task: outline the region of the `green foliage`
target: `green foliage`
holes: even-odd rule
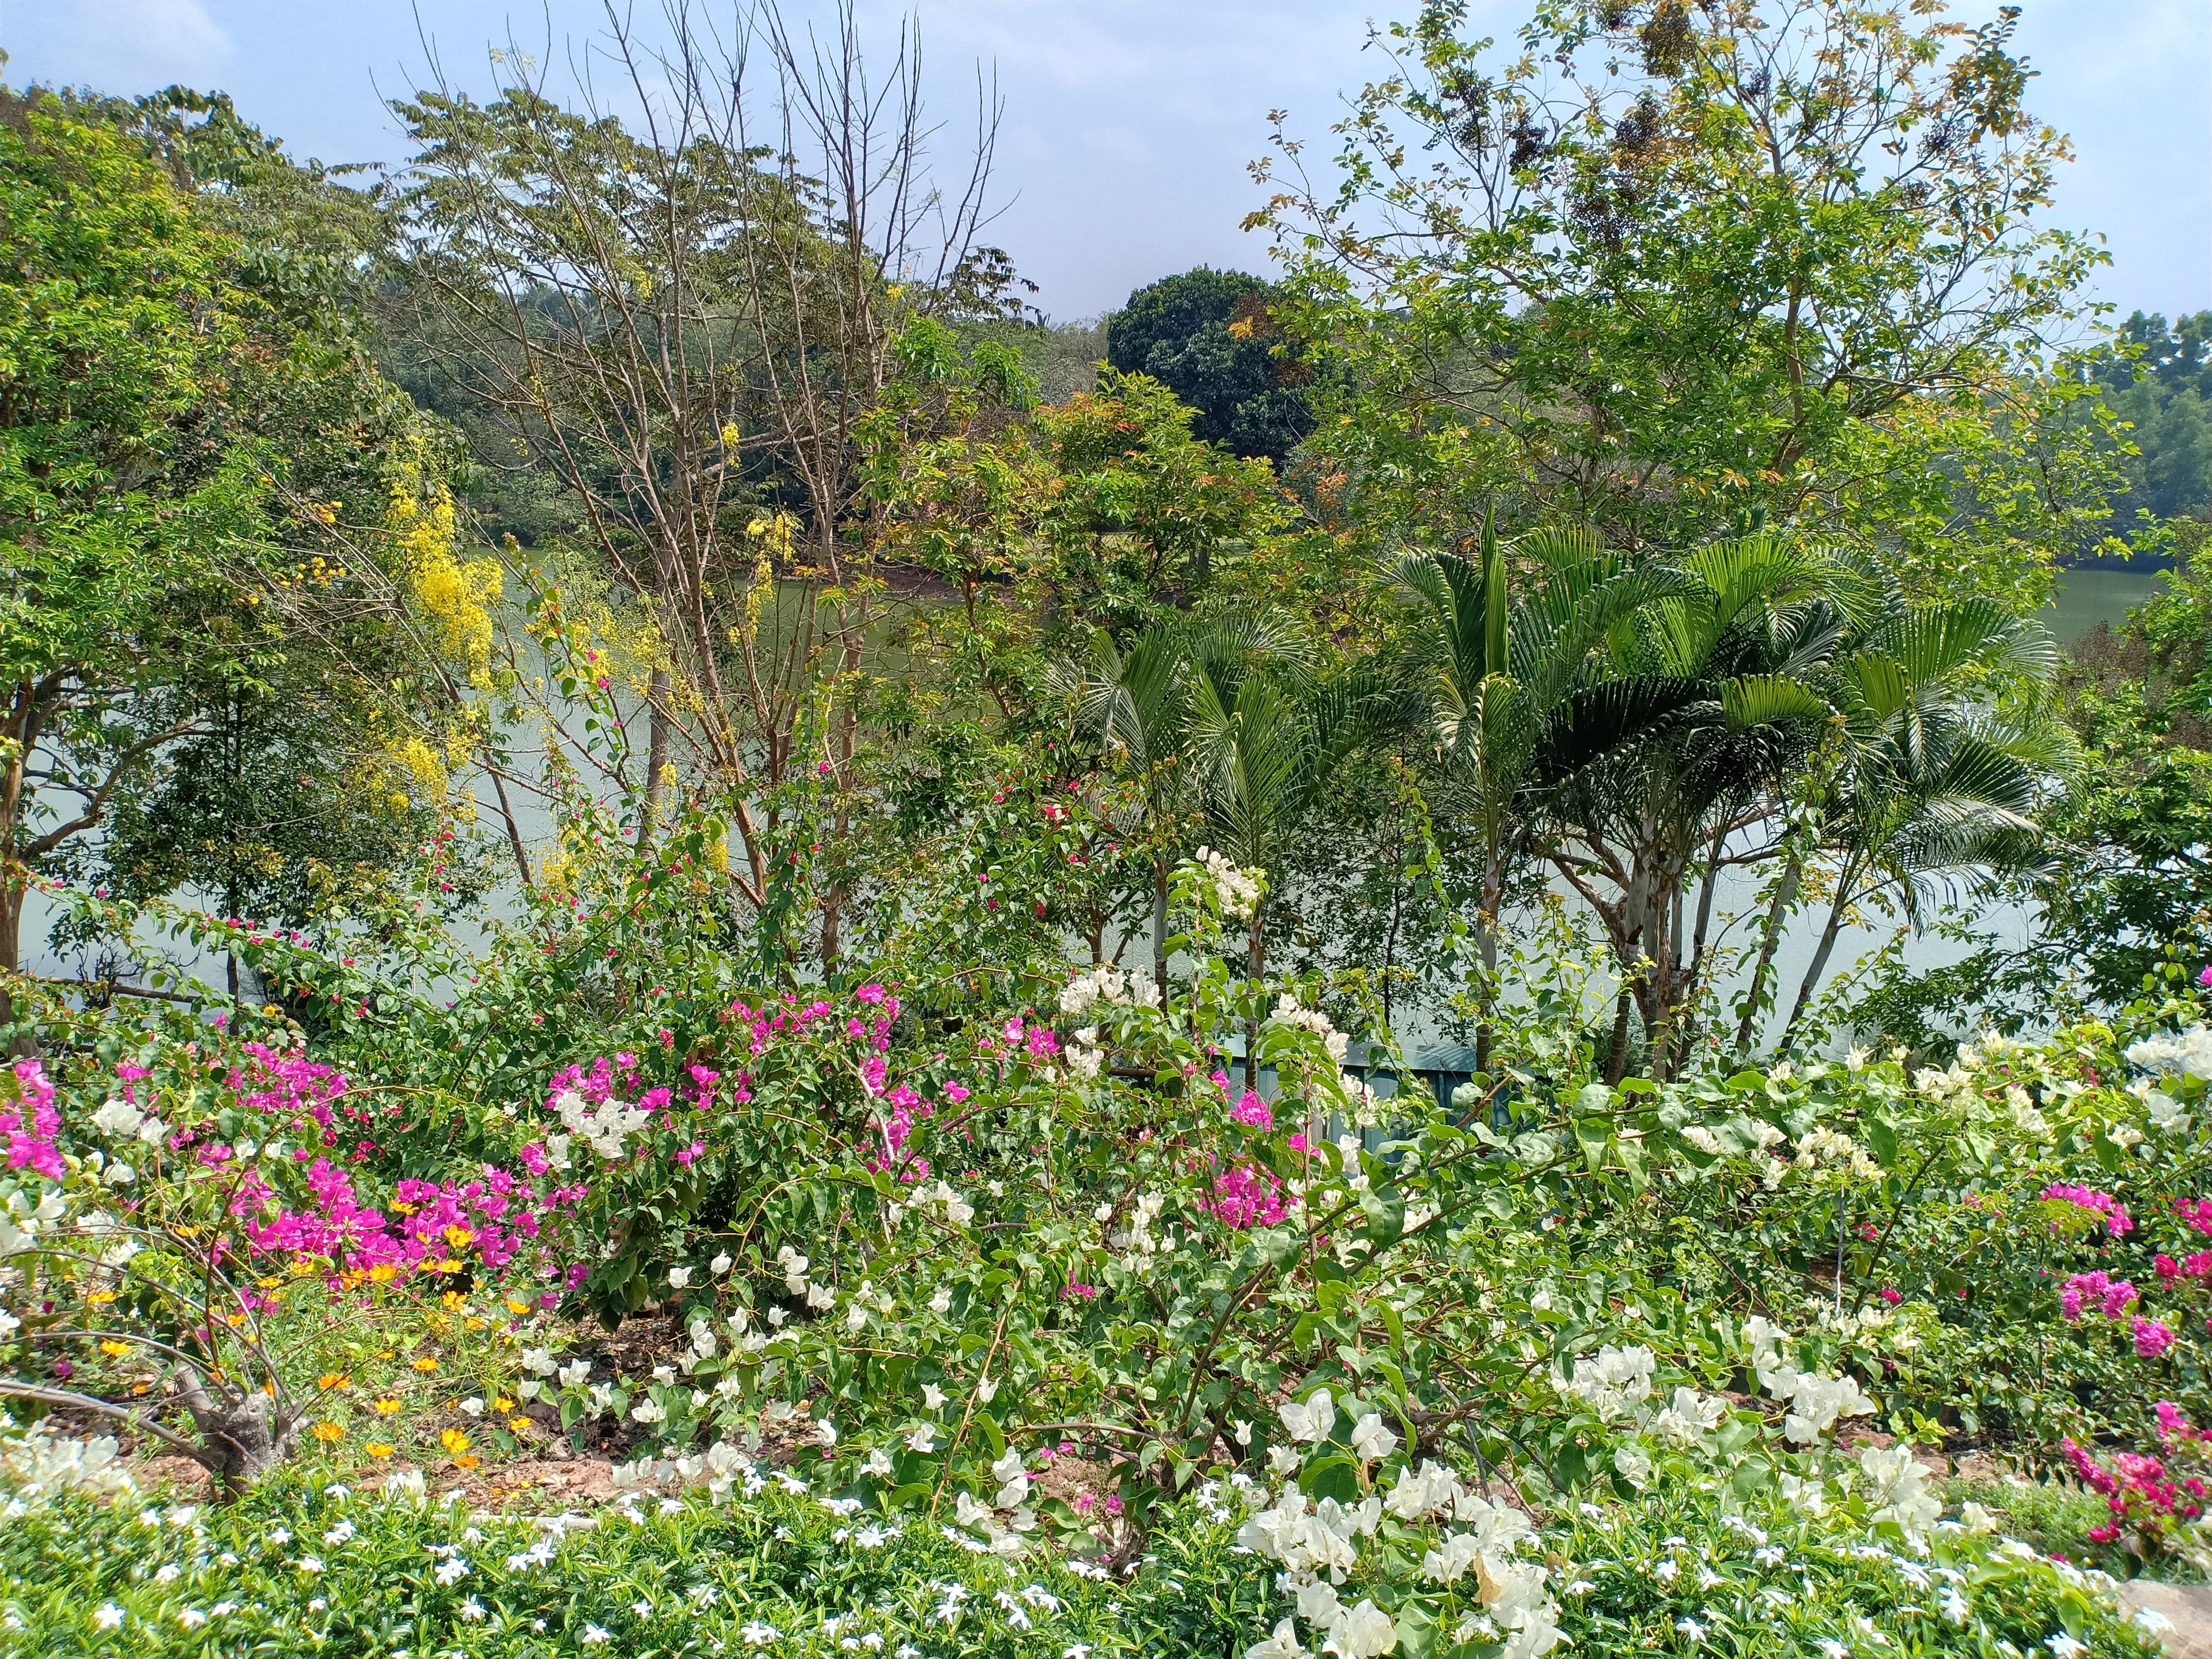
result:
[[[1319,427],[1308,451],[1340,481],[1344,512],[1376,534],[1455,541],[1494,507],[1518,523],[1590,522],[1617,546],[1686,545],[1765,521],[1874,553],[1917,598],[1971,589],[2024,611],[2048,592],[2050,566],[2101,520],[2114,473],[2094,438],[2094,398],[2079,375],[2051,372],[2041,344],[2103,255],[2087,240],[2041,223],[2064,140],[2027,114],[2009,14],[1962,36],[1953,23],[1829,3],[1784,16],[1690,8],[1544,7],[1505,53],[1466,33],[1463,7],[1434,3],[1387,31],[1388,70],[1351,100],[1331,180],[1312,177],[1297,140],[1280,134],[1269,204],[1254,216],[1291,270],[1279,314],[1316,363]]]
[[[754,1479],[747,1493],[720,1502],[621,1504],[549,1525],[394,1493],[380,1496],[301,1479],[272,1482],[228,1510],[125,1498],[108,1506],[71,1498],[43,1505],[0,1528],[0,1613],[11,1636],[56,1657],[126,1650],[160,1656],[306,1650],[363,1659],[423,1645],[476,1658],[592,1650],[643,1656],[771,1644],[776,1653],[815,1656],[957,1643],[965,1655],[1057,1659],[1073,1644],[1101,1655],[1218,1655],[1251,1628],[1266,1593],[1251,1565],[1230,1555],[1226,1534],[1190,1503],[1164,1519],[1158,1547],[1132,1576],[1108,1583],[1049,1562],[1004,1561],[965,1552],[924,1522],[842,1516],[817,1500]]]
[[[1267,458],[1279,468],[1312,428],[1313,418],[1302,388],[1305,376],[1269,311],[1277,295],[1272,285],[1241,273],[1201,266],[1139,289],[1106,320],[1107,362],[1122,374],[1143,374],[1161,383],[1196,412],[1192,434],[1239,456]]]
[[[2212,350],[2208,350],[2208,334],[2212,334],[2212,312],[2178,317],[2170,327],[2162,315],[2136,312],[2118,329],[2112,348],[2091,356],[2081,367],[2100,384],[2104,403],[2130,427],[2124,436],[2136,451],[2119,459],[2126,490],[2114,500],[2110,533],[2124,538],[2142,530],[2145,514],[2153,522],[2203,516],[2212,505]]]

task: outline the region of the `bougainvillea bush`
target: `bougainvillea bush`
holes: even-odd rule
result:
[[[241,1483],[288,1451],[453,1480],[526,1443],[605,1454],[632,1503],[717,1503],[763,1484],[982,1559],[1128,1577],[1200,1491],[1266,1592],[1238,1613],[1255,1659],[1442,1653],[1497,1659],[1748,1627],[1789,1576],[1728,1577],[1735,1540],[1861,1576],[1928,1576],[1907,1646],[2086,1640],[2094,1589],[1963,1537],[1929,1480],[1939,1456],[1977,1446],[2112,1488],[2111,1564],[2191,1547],[2204,1374],[2202,1006],[2185,994],[2037,1043],[1975,1043],[1942,1071],[1868,1052],[1608,1088],[1573,1039],[1516,1045],[1560,1057],[1550,1075],[1504,1074],[1451,1100],[1390,1088],[1388,1043],[1352,1070],[1352,1039],[1379,1035],[1354,986],[1249,975],[1223,946],[1261,884],[1216,859],[1176,872],[1175,983],[1101,963],[966,1002],[863,974],[838,987],[747,986],[706,956],[588,1022],[533,996],[531,940],[445,997],[359,985],[360,965],[288,939],[262,943],[369,1014],[313,1048],[202,1030],[76,1045],[12,1073],[9,1386],[36,1405],[106,1413],[209,1448],[240,1435],[192,1410],[194,1388],[267,1420],[264,1453],[214,1463]],[[1949,1603],[2029,1569],[2076,1616],[2037,1634],[2045,1606],[1969,1639]],[[1703,1601],[1599,1595],[1577,1563],[1646,1559],[1656,1583],[1690,1573]],[[1619,1531],[1695,1498],[1675,1544]],[[1843,1603],[1803,1623],[1809,1639],[1853,1645]]]

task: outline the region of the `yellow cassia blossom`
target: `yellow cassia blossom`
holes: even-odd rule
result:
[[[490,606],[500,596],[503,578],[496,562],[488,559],[465,563],[456,556],[457,514],[451,489],[442,477],[434,476],[424,441],[416,439],[394,480],[384,526],[397,545],[416,604],[435,626],[441,647],[462,663],[471,684],[489,687],[494,627]]]

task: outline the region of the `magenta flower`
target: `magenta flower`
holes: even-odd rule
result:
[[[2162,1356],[2175,1345],[2176,1334],[2172,1328],[2160,1321],[2138,1316],[2132,1322],[2131,1334],[2136,1353],[2141,1358],[2154,1358]]]
[[[7,1168],[29,1168],[48,1179],[60,1181],[66,1170],[54,1139],[60,1127],[52,1085],[45,1077],[40,1060],[27,1057],[16,1060],[12,1066],[21,1109],[0,1108],[0,1132],[6,1134],[8,1145]]]
[[[2111,1195],[2081,1185],[2057,1183],[2046,1187],[2040,1196],[2046,1201],[2063,1201],[2103,1217],[2109,1235],[2117,1237],[2133,1229],[2134,1224],[2124,1205]]]
[[[1263,1132],[1273,1129],[1273,1116],[1270,1109],[1255,1091],[1247,1091],[1228,1114],[1232,1121]]]

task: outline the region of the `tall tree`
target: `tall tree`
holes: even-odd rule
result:
[[[47,94],[0,99],[0,974],[20,971],[24,899],[31,880],[99,828],[162,748],[199,729],[198,710],[171,695],[184,678],[251,678],[247,653],[191,624],[197,611],[240,599],[228,576],[261,531],[262,469],[225,431],[216,394],[226,356],[244,340],[244,297],[228,276],[231,246],[143,145],[105,118]]]
[[[1627,551],[1694,545],[1740,528],[1758,508],[1771,524],[1876,554],[1916,592],[1972,586],[2025,610],[2045,597],[2052,559],[2094,535],[2114,474],[2090,428],[2088,388],[2048,361],[2084,310],[2080,285],[2103,256],[2090,241],[2044,223],[2066,141],[2027,112],[2031,69],[2012,49],[2013,11],[1971,31],[1941,19],[1941,7],[1872,8],[1830,0],[1775,8],[1668,0],[1547,6],[1506,55],[1464,33],[1465,7],[1435,0],[1387,34],[1391,70],[1352,100],[1333,180],[1314,179],[1288,133],[1266,175],[1274,193],[1258,216],[1291,270],[1279,313],[1309,346],[1322,418],[1312,447],[1364,521],[1448,544],[1495,503],[1512,520],[1586,522]]]
[[[1284,332],[1268,312],[1275,294],[1271,284],[1242,273],[1200,266],[1138,289],[1106,321],[1108,363],[1124,374],[1145,374],[1162,383],[1197,412],[1193,434],[1243,457],[1267,457],[1279,466],[1313,428],[1313,415],[1302,389],[1306,370],[1294,354],[1283,354]]]
[[[852,686],[884,606],[876,562],[889,504],[871,486],[861,431],[900,368],[895,347],[912,315],[995,307],[1003,284],[974,245],[992,137],[988,108],[966,181],[941,191],[929,179],[916,49],[908,35],[887,66],[865,64],[853,6],[842,3],[826,40],[795,41],[773,3],[745,6],[727,40],[702,30],[679,8],[658,47],[610,4],[604,50],[639,97],[641,112],[627,123],[605,111],[586,81],[565,106],[519,52],[504,57],[513,82],[487,105],[440,88],[395,106],[419,148],[403,202],[405,246],[397,270],[418,337],[490,434],[550,473],[572,504],[579,534],[607,577],[649,608],[644,754],[617,747],[613,776],[648,839],[666,813],[670,780],[687,776],[736,826],[729,883],[741,910],[769,909],[785,786],[811,763],[848,775],[859,744],[858,711],[836,689]],[[847,896],[834,878],[805,897],[833,958]]]

